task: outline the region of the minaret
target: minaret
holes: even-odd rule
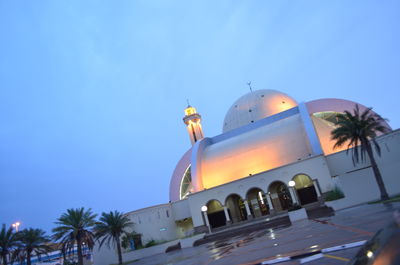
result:
[[[198,114],[195,108],[189,105],[188,106],[185,110],[184,109],[185,115],[183,118],[184,123],[186,124],[189,135],[192,145],[194,145],[197,141],[202,139],[204,138],[201,123],[201,118],[200,114]]]

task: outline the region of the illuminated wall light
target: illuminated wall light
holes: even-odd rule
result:
[[[368,258],[372,258],[373,256],[373,252],[369,250],[368,250],[366,254],[366,255]]]

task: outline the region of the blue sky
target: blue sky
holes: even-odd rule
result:
[[[275,89],[287,93],[299,102],[330,97],[350,99],[371,107],[390,121],[392,128],[400,128],[400,118],[396,109],[400,93],[400,2],[395,0],[324,1],[134,1],[26,1],[2,0],[0,4],[0,188],[0,223],[22,222],[24,227],[37,227],[50,230],[56,218],[69,207],[91,207],[96,213],[113,210],[127,211],[167,202],[170,177],[177,161],[191,145],[181,118],[188,98],[203,116],[203,127],[206,137],[220,134],[224,116],[233,101],[248,91],[246,83],[251,80],[254,89]]]

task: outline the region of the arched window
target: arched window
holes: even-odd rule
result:
[[[313,116],[317,118],[321,119],[327,122],[332,125],[336,123],[337,119],[337,115],[342,113],[338,112],[330,111],[325,111],[323,112],[319,112],[313,113]]]
[[[191,193],[192,189],[191,169],[191,165],[189,165],[184,174],[181,180],[180,189],[180,200],[184,199]]]
[[[304,174],[299,174],[294,177],[293,176],[293,181],[295,181],[295,188],[298,190],[303,188],[307,188],[313,186],[313,182],[309,176]]]
[[[308,175],[304,174],[299,174],[293,177],[293,181],[295,182],[295,188],[301,205],[303,205],[315,202],[318,200],[317,194],[314,185],[313,181]]]
[[[207,210],[207,214],[209,221],[211,227],[213,228],[222,226],[226,225],[226,219],[224,211],[221,203],[217,200],[210,200],[206,205],[208,209]]]

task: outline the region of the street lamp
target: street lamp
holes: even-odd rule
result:
[[[12,224],[12,227],[15,228],[16,232],[18,232],[18,227],[22,224],[20,222],[16,222]]]
[[[211,229],[210,224],[208,218],[207,212],[208,208],[205,204],[204,206],[201,207],[202,215],[205,221],[205,225],[206,225],[210,234],[211,234]]]
[[[295,181],[292,180],[288,182],[288,184],[290,187],[294,187],[296,185]]]
[[[296,204],[300,204],[297,194],[297,190],[295,189],[295,185],[296,185],[295,181],[292,180],[288,182],[289,187],[290,187],[289,189],[293,195],[293,199],[294,199]]]

